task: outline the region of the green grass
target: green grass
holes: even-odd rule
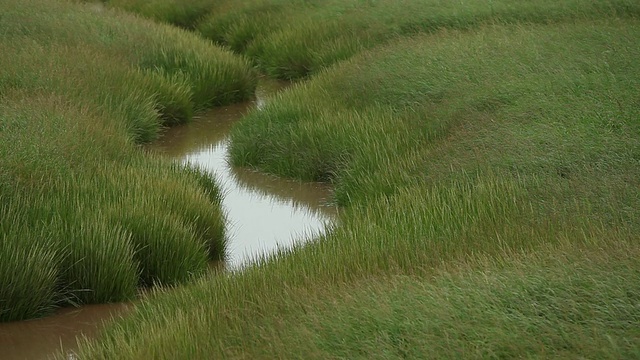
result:
[[[561,1],[543,0],[519,2],[504,0],[487,2],[480,0],[457,2],[434,0],[421,1],[411,0],[377,0],[373,1],[353,0],[333,0],[295,1],[273,0],[221,1],[199,0],[190,2],[160,1],[150,2],[140,1],[109,1],[111,5],[134,11],[158,20],[179,23],[172,18],[183,18],[186,12],[192,13],[193,22],[185,26],[194,28],[205,37],[248,55],[269,75],[286,79],[297,79],[314,74],[329,66],[371,47],[417,32],[433,32],[443,28],[465,30],[474,29],[481,25],[494,24],[538,23],[544,24],[562,22],[573,19],[597,19],[608,16],[637,16],[640,12],[640,6],[633,0],[605,0],[593,1],[579,0]]]
[[[2,307],[3,320],[35,316],[56,305],[119,301],[134,298],[138,285],[171,284],[185,281],[207,269],[207,259],[224,257],[224,217],[218,199],[212,202],[211,187],[203,188],[194,172],[144,155],[129,142],[125,133],[103,125],[111,122],[58,99],[19,96],[20,100],[4,97],[0,109],[0,119],[3,126],[1,151],[3,162],[1,195],[6,213],[20,214],[20,222],[14,225],[13,217],[2,217],[4,243],[2,252],[3,284],[11,284],[12,288],[3,288]],[[47,300],[37,300],[39,283],[46,284]],[[31,303],[31,312],[19,310],[17,303]],[[18,261],[24,262],[21,267],[11,266]]]
[[[28,228],[24,223],[25,214],[21,210],[21,201],[17,199],[12,202],[0,195],[3,204],[0,208],[1,219],[0,226],[1,233],[0,250],[3,262],[0,268],[0,279],[3,285],[0,289],[0,319],[4,321],[16,320],[48,313],[52,308],[51,299],[56,295],[56,283],[59,273],[58,263],[61,255],[59,250],[43,241],[47,234],[42,234]],[[12,241],[20,236],[21,241]]]
[[[636,90],[638,81],[632,74],[639,69],[633,60],[636,29],[623,22],[613,24],[524,28],[489,27],[475,34],[451,32],[405,40],[346,62],[285,93],[262,110],[251,113],[234,129],[231,156],[236,164],[254,166],[272,173],[310,180],[332,180],[337,184],[336,195],[341,204],[358,203],[361,198],[391,194],[400,186],[428,183],[461,171],[473,173],[483,168],[521,174],[537,174],[556,181],[565,179],[576,184],[588,181],[598,165],[615,179],[617,166],[628,169],[634,158],[637,124]],[[587,182],[592,186],[601,187],[599,183]]]
[[[120,0],[103,0],[110,6],[120,8],[130,12],[137,13],[160,22],[168,23],[182,28],[191,29],[205,16],[210,12],[216,2],[212,0],[197,0],[193,1],[167,0],[142,1]]]
[[[572,245],[539,249],[537,253],[526,255],[511,253],[508,260],[469,256],[464,263],[449,262],[440,270],[399,275],[384,275],[347,282],[314,279],[313,286],[302,287],[282,286],[256,271],[234,278],[212,278],[197,285],[165,293],[139,305],[133,315],[110,326],[97,343],[85,344],[79,354],[97,359],[122,358],[171,358],[183,356],[203,360],[212,356],[226,358],[379,358],[484,358],[529,356],[562,357],[634,358],[638,353],[638,332],[635,324],[640,316],[636,304],[638,296],[637,244],[632,240],[597,248]],[[144,322],[145,331],[139,332],[140,322]]]
[[[4,15],[0,24],[5,44],[16,46],[23,40],[44,51],[60,52],[51,61],[77,56],[92,58],[98,56],[112,63],[120,63],[120,71],[127,69],[138,74],[106,74],[102,80],[117,82],[94,90],[101,91],[114,86],[121,86],[122,77],[138,76],[147,78],[138,85],[151,88],[155,91],[156,110],[171,120],[188,121],[194,110],[249,99],[255,90],[256,79],[247,61],[190,33],[165,25],[145,21],[133,15],[113,10],[98,8],[94,6],[58,1],[45,5],[39,0],[19,1],[9,0],[3,7]],[[64,71],[82,71],[82,77],[74,79],[74,85],[84,80],[88,82],[101,74],[91,75],[89,68],[78,61],[65,64]],[[18,51],[20,47],[8,51]]]
[[[547,23],[560,22],[576,18],[600,18],[604,16],[621,14],[636,15],[640,12],[638,5],[629,1],[537,1],[533,2],[493,1],[489,4],[484,1],[475,1],[460,3],[445,1],[382,0],[378,1],[325,1],[315,8],[301,7],[294,15],[283,11],[283,16],[279,18],[282,25],[273,31],[261,29],[255,33],[261,34],[260,39],[249,46],[247,53],[256,58],[261,67],[272,76],[289,79],[295,79],[314,74],[365,49],[417,32],[432,32],[443,28],[464,30],[476,28],[482,24]],[[229,31],[237,31],[232,25]]]
[[[208,260],[225,258],[225,216],[221,208],[221,195],[215,182],[200,172],[145,153],[138,146],[156,138],[163,126],[189,121],[194,112],[209,106],[247,99],[255,90],[256,76],[248,61],[183,30],[152,22],[123,12],[73,2],[36,0],[9,1],[0,4],[0,53],[12,55],[0,57],[0,253],[0,321],[16,320],[45,315],[57,306],[130,300],[136,296],[138,285],[172,285],[188,281],[206,271]]]
[[[280,319],[264,317],[262,325],[242,349],[228,349],[227,356],[263,358],[275,352],[282,358],[294,358],[307,353],[309,358],[368,358],[379,359],[428,358],[508,358],[534,356],[557,357],[633,358],[638,356],[640,333],[635,325],[640,318],[636,303],[640,293],[636,282],[639,274],[636,247],[630,255],[613,248],[606,256],[598,252],[577,255],[573,249],[558,257],[562,249],[554,249],[554,254],[543,253],[513,260],[499,266],[465,266],[452,272],[439,272],[430,281],[418,276],[403,275],[373,280],[364,280],[354,285],[341,285],[335,292],[319,295],[312,292],[310,301],[300,304],[285,300],[281,306]]]
[[[512,20],[464,28],[467,8],[451,6],[447,28],[414,35],[371,49],[325,70],[279,94],[263,108],[249,113],[232,132],[232,162],[284,176],[333,182],[338,203],[346,206],[333,229],[308,244],[261,259],[241,272],[211,276],[171,292],[161,292],[136,306],[132,315],[109,326],[97,340],[84,342],[78,356],[99,359],[122,358],[421,358],[581,357],[630,358],[639,356],[637,264],[640,198],[640,128],[639,25],[632,3],[618,2],[629,13],[596,12],[569,2],[513,3]],[[562,12],[546,22],[550,9],[575,9],[575,14]]]

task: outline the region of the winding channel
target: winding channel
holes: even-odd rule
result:
[[[159,152],[177,161],[187,162],[205,169],[218,179],[225,195],[223,205],[228,217],[228,260],[224,266],[232,270],[239,269],[255,258],[292,245],[297,241],[303,241],[323,232],[327,224],[335,219],[338,209],[331,204],[331,189],[325,184],[292,181],[229,165],[227,158],[227,150],[231,126],[250,110],[262,107],[268,98],[284,88],[286,84],[269,80],[261,80],[253,101],[217,108],[203,114],[189,124],[168,129],[161,139],[150,146],[150,150]],[[95,336],[103,322],[126,311],[130,304],[110,304],[89,305],[79,308],[60,309],[53,315],[46,318],[0,324],[0,358],[4,360],[45,359],[60,350],[66,351],[69,359],[74,359],[73,352],[77,345],[76,340],[78,336]]]

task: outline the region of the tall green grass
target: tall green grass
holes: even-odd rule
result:
[[[0,3],[0,53],[11,55],[0,57],[0,257],[0,321],[17,320],[43,315],[58,306],[134,299],[139,285],[177,284],[201,275],[207,268],[207,260],[225,257],[225,217],[220,205],[221,195],[214,180],[205,180],[203,173],[145,153],[136,145],[156,139],[162,127],[190,120],[193,112],[208,106],[246,99],[255,89],[255,73],[247,61],[190,33],[121,12],[73,2],[32,0]]]
[[[145,86],[149,86],[156,91],[157,110],[162,114],[167,109],[167,118],[188,121],[193,110],[247,99],[253,94],[256,84],[255,74],[251,70],[247,61],[207,42],[190,33],[166,25],[149,22],[127,13],[106,9],[97,9],[92,6],[60,1],[44,4],[39,0],[18,1],[10,0],[4,4],[1,26],[6,44],[16,44],[22,40],[34,43],[45,51],[62,51],[56,58],[69,59],[78,53],[90,57],[99,56],[121,64],[148,75]],[[66,64],[70,69],[82,69],[85,73],[90,67],[82,66],[83,62],[77,61]],[[113,82],[124,77],[111,75]],[[88,77],[85,81],[94,80]]]
[[[638,356],[637,305],[637,276],[639,187],[639,54],[640,25],[637,20],[603,11],[601,20],[590,19],[596,12],[576,21],[542,24],[491,24],[463,30],[446,29],[428,34],[420,34],[362,53],[284,91],[264,107],[247,115],[232,132],[232,162],[285,176],[333,182],[338,202],[347,206],[334,229],[305,245],[261,259],[241,272],[203,279],[176,291],[161,293],[136,308],[131,317],[113,323],[98,340],[82,345],[78,355],[90,358],[312,358],[499,357],[585,357],[623,358]],[[451,23],[464,22],[466,7],[453,12]],[[537,8],[541,19],[547,19],[546,7]],[[517,2],[513,8],[534,11]],[[558,8],[578,4],[564,1]]]
[[[173,25],[187,29],[191,29],[205,16],[210,12],[217,1],[211,0],[197,0],[193,1],[167,0],[141,1],[119,0],[103,1],[110,6],[120,8],[130,12],[137,13],[160,22],[168,23]]]
[[[161,21],[192,29],[214,42],[228,46],[235,51],[249,56],[265,72],[274,77],[292,80],[306,77],[362,51],[398,38],[420,32],[435,32],[441,29],[470,30],[486,24],[507,24],[530,23],[546,24],[585,19],[597,19],[608,16],[624,16],[635,17],[640,14],[640,7],[636,2],[627,0],[611,0],[589,1],[581,0],[559,1],[542,0],[525,2],[506,0],[487,2],[479,0],[456,3],[439,1],[395,0],[362,1],[358,0],[330,0],[296,1],[272,0],[231,1],[193,0],[185,2],[175,1],[128,1],[112,0],[107,3],[113,7],[125,9]]]
[[[288,2],[280,0],[258,0],[239,3],[231,2],[216,2],[216,7],[197,24],[197,29],[206,37],[249,55],[271,76],[289,79],[295,79],[316,73],[326,67],[368,48],[417,32],[433,32],[442,29],[473,29],[483,24],[552,23],[582,19],[596,19],[608,16],[638,16],[640,8],[636,2],[624,0],[605,1],[540,1],[518,2],[506,0],[488,2],[482,1],[467,1],[463,3],[436,1],[396,0],[366,1],[336,1],[332,0]]]
[[[279,1],[236,2],[232,1],[217,1],[215,6],[209,14],[201,19],[196,25],[196,30],[206,38],[213,40],[217,43],[226,45],[237,52],[246,52],[253,48],[255,43],[262,43],[265,37],[285,26],[290,22],[298,22],[308,17],[307,12],[312,12],[317,8],[313,5],[320,5],[325,1]],[[254,51],[251,55],[258,55]],[[259,63],[259,59],[254,59]]]
[[[15,213],[21,220],[15,224],[14,216],[2,216],[3,250],[1,254],[4,284],[15,288],[3,288],[2,305],[3,320],[37,316],[56,305],[119,301],[134,298],[138,285],[173,284],[185,281],[206,270],[208,257],[219,258],[224,256],[224,217],[218,199],[212,202],[211,187],[203,188],[193,171],[146,157],[132,146],[125,133],[108,126],[109,120],[78,111],[77,107],[59,99],[31,96],[14,100],[4,97],[0,109],[0,120],[4,126],[0,151],[3,160],[2,193],[4,211],[9,214]],[[42,282],[48,298],[38,300]],[[19,309],[26,304],[30,304],[29,311]],[[23,263],[17,270],[13,265],[19,261]]]
[[[550,253],[515,258],[502,265],[462,267],[449,272],[440,272],[431,279],[415,276],[395,276],[340,286],[328,294],[307,293],[312,300],[299,303],[284,299],[278,319],[264,316],[262,327],[253,329],[259,333],[242,342],[243,348],[226,348],[224,354],[229,357],[268,357],[274,353],[283,358],[294,358],[304,354],[309,358],[352,358],[363,357],[375,359],[430,358],[511,358],[525,356],[560,357],[633,358],[638,356],[640,333],[635,325],[640,315],[635,304],[639,291],[634,279],[638,278],[637,247],[619,244],[603,253],[596,251],[579,252],[574,249],[557,248]],[[627,255],[616,246],[632,252]]]
[[[555,181],[567,179],[576,183],[587,181],[598,165],[615,179],[617,165],[627,170],[632,162],[637,125],[633,120],[637,115],[635,103],[637,80],[632,74],[638,69],[630,53],[619,55],[635,46],[635,27],[619,22],[610,24],[527,29],[517,26],[518,36],[511,36],[499,27],[489,27],[475,35],[453,32],[402,41],[344,63],[287,92],[261,110],[252,112],[234,129],[230,155],[236,164],[255,166],[269,172],[311,180],[333,180],[337,186],[337,198],[343,204],[358,202],[361,197],[389,195],[401,186],[436,181],[462,169],[470,174],[482,167],[523,174],[539,174]]]
[[[637,282],[628,280],[637,278],[637,244],[631,239],[594,247],[570,246],[547,247],[526,255],[511,253],[505,261],[490,257],[467,257],[463,264],[448,260],[442,268],[425,273],[416,269],[410,274],[367,277],[346,284],[338,279],[313,279],[312,286],[296,287],[289,281],[284,287],[262,269],[234,277],[210,279],[199,284],[159,295],[137,307],[133,315],[109,326],[99,342],[85,343],[78,354],[98,359],[117,357],[134,358],[169,358],[183,356],[202,360],[214,356],[229,358],[243,357],[322,358],[344,357],[391,358],[432,356],[436,358],[465,357],[490,357],[492,353],[508,357],[545,355],[563,357],[596,355],[609,358],[632,357],[637,353],[638,332],[634,325],[639,315],[634,303],[638,293]],[[193,299],[203,299],[196,306]],[[144,331],[138,331],[144,321]]]
[[[56,283],[59,271],[58,263],[61,256],[59,250],[47,243],[46,239],[47,233],[40,234],[24,224],[24,213],[21,208],[22,203],[19,199],[11,200],[1,196],[2,204],[0,211],[2,221],[0,225],[1,234],[0,249],[3,261],[0,271],[0,280],[3,285],[0,289],[0,321],[10,321],[45,314],[51,310],[52,305],[51,300],[56,294]],[[20,236],[21,241],[13,241]]]

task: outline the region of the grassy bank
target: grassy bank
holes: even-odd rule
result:
[[[204,174],[143,153],[138,145],[156,138],[165,126],[190,120],[193,112],[208,106],[246,99],[253,93],[256,79],[248,62],[189,33],[116,11],[63,1],[9,0],[0,4],[0,53],[8,55],[0,57],[0,282],[0,322],[44,315],[57,306],[132,299],[140,285],[180,283],[204,272],[209,258],[219,259],[225,255],[224,219],[217,186]]]
[[[287,90],[260,110],[252,112],[232,131],[232,161],[284,176],[334,182],[337,202],[347,206],[336,227],[313,243],[262,261],[240,273],[206,278],[171,293],[162,293],[139,305],[130,316],[110,326],[96,342],[86,342],[78,353],[85,358],[252,358],[573,357],[624,358],[638,356],[637,301],[639,295],[637,263],[640,197],[639,141],[640,25],[631,12],[614,15],[606,11],[566,21],[550,18],[542,5],[513,11],[520,24],[484,24],[472,29],[457,26],[473,8],[451,6],[451,28],[417,34],[357,55]],[[530,24],[531,14],[538,14],[543,24]],[[560,2],[559,8],[575,6],[576,2]]]
[[[118,321],[118,329],[111,328],[97,343],[85,344],[79,356],[106,360],[115,356],[130,359],[187,357],[196,359],[221,358],[362,358],[385,359],[418,358],[486,358],[534,356],[564,358],[570,357],[633,358],[637,356],[639,334],[636,326],[639,316],[636,305],[638,293],[637,246],[625,242],[596,250],[567,247],[550,248],[525,256],[512,254],[508,260],[468,259],[466,263],[449,263],[449,267],[425,274],[384,275],[348,283],[315,281],[312,287],[290,288],[266,284],[255,274],[230,281],[214,281],[168,294],[137,307],[136,316]],[[195,295],[199,298],[214,295],[207,303],[192,304]],[[136,331],[140,326],[139,321],[144,321],[145,333]],[[255,290],[266,291],[267,296],[256,296]]]

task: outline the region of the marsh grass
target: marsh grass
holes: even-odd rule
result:
[[[0,269],[0,278],[3,285],[0,289],[0,321],[10,321],[34,317],[48,313],[52,306],[52,299],[57,296],[56,282],[58,278],[59,264],[61,258],[60,251],[51,245],[47,239],[42,238],[48,234],[38,234],[24,225],[24,214],[20,210],[22,204],[21,200],[15,199],[10,200],[0,196],[3,205],[0,209],[0,215],[3,220],[0,224],[1,235],[0,250],[3,259]]]
[[[114,223],[122,224],[131,235],[131,240],[135,248],[135,259],[140,263],[142,270],[140,277],[141,285],[149,286],[157,284],[173,285],[187,280],[191,277],[202,273],[206,268],[208,252],[204,250],[204,244],[192,240],[197,237],[178,217],[169,215],[148,217],[148,211],[160,212],[142,201],[142,203],[136,203],[136,207],[122,211],[115,210],[110,217]]]
[[[191,218],[193,220],[195,228],[199,233],[201,238],[205,241],[209,254],[210,259],[217,260],[225,260],[227,252],[227,237],[226,228],[227,220],[226,215],[222,210],[222,201],[223,195],[215,177],[202,169],[194,166],[178,167],[176,170],[184,173],[190,176],[206,195],[206,201],[202,200],[198,203],[192,201],[184,206],[184,215],[193,214]],[[209,213],[213,215],[209,217],[203,217],[198,214]]]
[[[104,2],[110,6],[119,8],[129,12],[133,12],[160,22],[167,23],[187,29],[192,29],[202,18],[208,14],[215,4],[215,1],[209,0],[186,1],[174,0],[134,1],[127,0],[109,0]]]
[[[44,315],[54,307],[129,300],[135,297],[138,285],[173,284],[187,281],[207,270],[207,259],[223,259],[225,248],[225,220],[220,205],[220,194],[214,180],[206,181],[194,175],[196,171],[144,153],[136,145],[156,139],[162,126],[188,121],[196,109],[246,98],[255,88],[255,76],[247,61],[184,31],[117,11],[66,1],[9,1],[0,4],[0,52],[12,55],[0,57],[0,228],[2,242],[0,249],[0,320],[16,320]]]
[[[585,19],[597,19],[608,16],[637,16],[640,12],[638,5],[627,0],[599,1],[595,2],[582,0],[558,1],[516,2],[507,0],[493,1],[489,4],[483,1],[468,1],[463,4],[438,1],[395,0],[363,1],[326,0],[285,2],[281,0],[257,0],[243,2],[217,1],[207,16],[199,20],[195,27],[202,35],[219,43],[227,45],[236,51],[248,54],[265,71],[273,76],[288,79],[302,78],[358,53],[362,50],[405,36],[421,32],[436,32],[442,29],[468,30],[489,24],[506,24],[531,23],[546,24]],[[182,4],[174,8],[179,12]],[[200,6],[197,0],[193,7]]]
[[[274,77],[291,80],[303,78],[370,48],[416,33],[433,33],[443,29],[458,30],[469,30],[491,24],[549,24],[601,18],[609,16],[634,17],[640,15],[640,7],[632,1],[620,0],[587,1],[583,0],[516,2],[508,0],[493,1],[489,4],[480,0],[467,1],[463,4],[438,1],[396,0],[363,1],[351,0],[284,1],[280,0],[255,0],[240,2],[228,1],[194,0],[183,2],[164,0],[150,2],[113,0],[108,3],[113,7],[121,8],[158,20],[193,29],[205,37],[248,56],[265,72]],[[190,23],[186,25],[179,19],[189,19]]]
[[[2,153],[4,162],[3,197],[7,212],[21,214],[22,230],[11,230],[12,217],[3,217],[3,270],[6,276],[13,276],[12,264],[24,260],[24,277],[15,277],[5,283],[33,289],[33,297],[42,282],[54,289],[47,301],[41,299],[30,302],[33,306],[31,312],[23,311],[14,301],[29,301],[30,297],[7,295],[3,299],[3,318],[10,319],[39,315],[56,305],[120,301],[134,298],[138,285],[171,284],[187,281],[207,269],[207,258],[223,258],[225,221],[219,203],[211,200],[218,192],[212,191],[213,183],[205,190],[189,171],[157,159],[152,161],[133,147],[123,131],[100,132],[110,128],[108,121],[78,111],[67,103],[45,98],[32,97],[13,105],[9,112],[0,113],[4,125]],[[78,119],[101,121],[107,124],[105,129],[94,123],[91,136],[83,136],[83,127],[78,126]],[[8,111],[11,99],[4,98],[3,105]],[[30,276],[32,266],[39,270]],[[14,151],[18,144],[23,151]],[[27,118],[30,122],[14,121]],[[42,264],[33,264],[42,259]]]
[[[211,279],[168,293],[160,294],[135,309],[132,316],[109,326],[100,343],[83,344],[80,354],[106,360],[112,356],[169,358],[187,353],[190,358],[205,359],[214,354],[223,357],[295,357],[301,354],[310,358],[355,357],[359,355],[386,358],[420,357],[428,352],[437,358],[464,357],[483,357],[499,354],[506,357],[541,354],[559,356],[596,354],[603,357],[627,357],[637,353],[638,332],[634,324],[639,315],[634,304],[638,291],[635,281],[626,281],[637,277],[636,245],[630,236],[624,241],[593,246],[570,243],[539,248],[537,252],[525,254],[511,251],[503,260],[478,254],[465,257],[463,261],[447,260],[440,269],[424,271],[417,269],[403,275],[379,274],[342,282],[341,278],[309,279],[314,285],[299,287],[274,281],[278,276],[264,268],[235,276]],[[206,306],[194,307],[194,299],[206,299]],[[141,320],[146,322],[144,332],[136,332]],[[215,336],[219,342],[193,340]]]
[[[282,357],[292,357],[300,353],[311,353],[313,358],[351,357],[355,354],[371,354],[371,358],[419,358],[427,354],[433,358],[458,358],[512,357],[543,353],[547,356],[571,357],[579,354],[601,358],[634,357],[638,353],[637,341],[640,335],[634,325],[640,315],[634,305],[638,292],[637,286],[628,280],[638,277],[637,262],[633,257],[613,249],[607,254],[589,251],[579,255],[572,249],[563,255],[546,253],[513,260],[501,265],[470,269],[464,266],[453,273],[439,273],[430,281],[420,277],[403,276],[363,281],[354,285],[340,287],[338,291],[318,301],[305,302],[298,310],[292,304],[282,316],[292,317],[282,322],[296,325],[289,327],[280,325],[278,321],[268,319],[271,330],[262,333]],[[236,352],[257,357],[267,356],[263,341],[255,344],[248,342],[246,350]],[[314,334],[311,342],[300,340]]]
[[[59,289],[60,303],[64,305],[73,305],[97,303],[107,303],[126,300],[131,300],[135,297],[140,271],[145,264],[138,265],[134,258],[135,249],[132,245],[130,235],[121,228],[105,222],[104,217],[94,213],[94,216],[85,216],[77,219],[55,218],[49,228],[54,237],[53,241],[61,251],[63,255],[63,259],[60,265]]]
[[[624,358],[638,356],[637,305],[637,276],[639,186],[638,149],[638,22],[623,15],[595,21],[585,18],[564,23],[504,25],[494,24],[463,31],[446,29],[430,34],[420,34],[362,53],[287,90],[243,119],[232,132],[232,161],[277,174],[311,180],[327,180],[335,184],[337,200],[348,207],[340,212],[339,223],[310,243],[260,259],[243,271],[202,279],[181,289],[157,295],[135,309],[133,315],[110,326],[97,341],[82,344],[80,355],[93,358],[289,358],[523,357],[582,357]],[[570,1],[559,5],[543,3],[557,9],[578,4]],[[543,5],[540,20],[547,17]]]
[[[420,37],[383,48],[344,63],[287,92],[261,110],[252,112],[234,129],[230,155],[236,164],[255,166],[273,173],[312,180],[329,179],[337,183],[337,199],[345,205],[366,194],[389,195],[400,184],[412,185],[421,179],[435,181],[461,169],[472,173],[482,166],[503,171],[539,174],[555,178],[588,176],[596,163],[604,167],[625,166],[620,154],[631,160],[636,124],[631,120],[638,114],[633,99],[636,80],[626,72],[636,68],[627,56],[618,57],[610,47],[615,40],[620,42],[616,49],[622,49],[634,43],[634,28],[614,22],[600,31],[598,26],[558,26],[566,35],[543,27],[530,30],[516,26],[519,36],[510,36],[491,26],[473,36],[458,32]],[[613,120],[619,128],[614,132],[607,130]],[[389,190],[371,187],[384,184],[388,184]],[[561,37],[570,38],[571,46],[562,41]],[[517,46],[523,42],[532,44],[527,47]]]
[[[1,24],[7,43],[13,38],[37,44],[43,51],[67,49],[71,54],[54,57],[66,59],[74,58],[72,52],[89,53],[89,57],[100,56],[108,58],[109,62],[118,62],[135,70],[158,73],[153,77],[165,77],[163,84],[179,88],[173,90],[181,95],[164,96],[164,91],[159,92],[159,100],[167,100],[169,104],[160,104],[159,110],[170,109],[177,104],[192,107],[182,111],[181,121],[188,121],[193,108],[200,109],[214,105],[247,99],[252,95],[256,85],[255,77],[247,61],[207,42],[190,33],[162,24],[155,24],[126,13],[105,9],[97,12],[92,6],[61,1],[44,4],[40,0],[16,1],[12,0],[5,3],[3,10],[5,14]],[[79,61],[67,64],[71,68],[91,69]],[[185,104],[184,85],[190,87],[189,104]],[[21,26],[27,22],[30,26]]]

